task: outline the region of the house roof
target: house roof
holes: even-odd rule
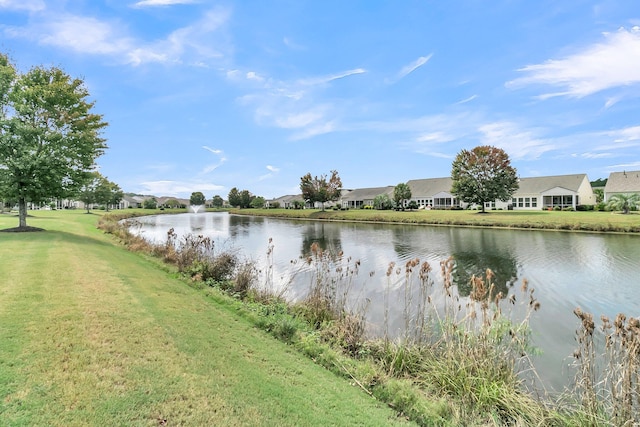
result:
[[[392,195],[395,187],[393,186],[387,186],[385,187],[379,187],[365,188],[355,189],[343,194],[341,200],[345,201],[349,201],[351,200],[355,201],[362,200],[373,200],[377,196],[383,194]]]
[[[278,202],[279,203],[286,203],[291,202],[295,200],[303,201],[303,196],[300,194],[296,195],[287,195],[283,196],[270,200],[270,203]]]
[[[561,187],[571,191],[577,192],[586,178],[586,174],[572,174],[570,175],[563,175],[539,177],[521,178],[519,181],[519,188],[514,194],[538,194],[556,187]]]
[[[411,194],[413,199],[424,197],[432,197],[440,193],[451,193],[452,184],[453,182],[450,177],[446,177],[442,178],[417,179],[408,181],[407,184],[411,190]]]
[[[636,193],[640,192],[640,171],[625,171],[623,172],[614,172],[610,174],[605,187],[605,193]]]

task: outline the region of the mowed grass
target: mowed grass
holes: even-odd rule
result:
[[[233,209],[232,213],[241,214],[270,216],[274,217],[347,221],[382,222],[413,224],[494,227],[583,231],[626,232],[640,232],[640,212],[634,212],[624,215],[618,212],[597,212],[593,211],[579,212],[547,211],[511,211],[489,210],[484,213],[471,210],[446,210],[388,211],[361,209],[352,209],[343,211],[307,209],[303,210],[275,209]]]
[[[0,234],[0,426],[254,426],[407,425],[394,412],[365,393],[255,328],[223,303],[216,303],[203,292],[190,287],[157,261],[125,250],[95,228],[98,215],[88,215],[81,211],[41,211],[28,218],[28,225],[44,228],[44,232]],[[18,217],[1,214],[0,229],[16,227]]]

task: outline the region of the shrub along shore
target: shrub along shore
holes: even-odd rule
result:
[[[617,233],[640,233],[640,212],[632,212],[625,214],[618,212],[586,211],[515,211],[493,210],[483,213],[473,210],[428,210],[402,211],[361,209],[339,210],[328,209],[324,211],[313,209],[231,209],[230,213],[237,214],[296,219],[361,222],[379,222],[424,225],[445,226],[491,227],[500,228],[581,231]]]

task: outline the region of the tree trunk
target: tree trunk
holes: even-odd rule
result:
[[[26,201],[24,197],[20,197],[18,202],[19,208],[19,227],[22,228],[26,228],[27,226],[26,222],[27,212],[27,206]]]

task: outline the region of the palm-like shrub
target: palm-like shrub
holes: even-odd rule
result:
[[[620,211],[624,214],[628,214],[631,209],[640,206],[640,194],[613,194],[607,203],[608,210]]]

